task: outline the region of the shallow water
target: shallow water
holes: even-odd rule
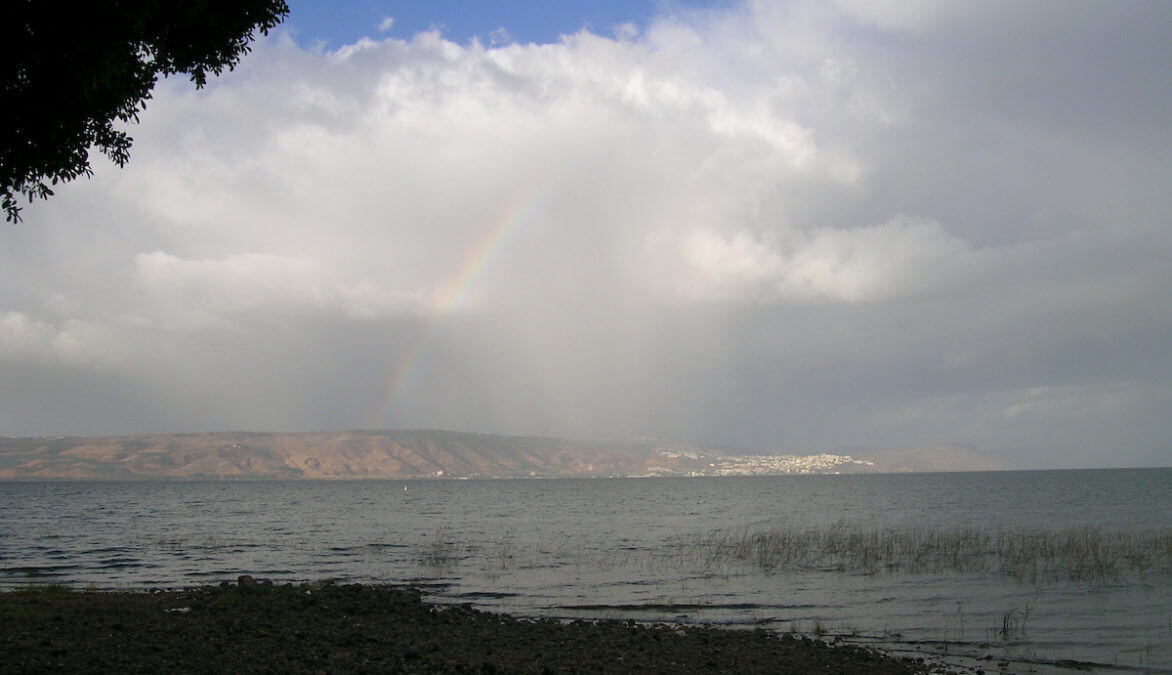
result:
[[[1172,469],[951,474],[507,481],[0,483],[0,585],[52,582],[103,588],[171,587],[215,582],[245,573],[291,581],[332,579],[419,584],[438,602],[460,602],[527,615],[711,622],[835,635],[892,649],[945,655],[959,663],[989,657],[1019,671],[1064,660],[1102,664],[1108,670],[1172,671],[1172,561],[1106,579],[1012,579],[988,570],[935,569],[918,571],[769,568],[747,560],[713,559],[694,544],[712,533],[751,533],[780,527],[828,529],[841,522],[867,531],[893,528],[1054,531],[1090,526],[1105,532],[1152,532],[1172,525]]]

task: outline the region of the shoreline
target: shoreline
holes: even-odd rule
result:
[[[813,672],[898,674],[939,672],[922,658],[895,657],[870,648],[839,645],[760,630],[731,630],[714,626],[646,625],[632,620],[566,621],[514,617],[461,606],[432,605],[415,589],[391,586],[333,585],[272,586],[245,576],[238,583],[181,590],[149,591],[78,591],[55,585],[0,592],[0,670],[7,672],[363,672],[590,673],[660,672],[795,673]]]

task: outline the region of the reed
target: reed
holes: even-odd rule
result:
[[[457,566],[460,560],[467,555],[467,547],[457,542],[451,530],[444,528],[437,532],[433,540],[424,544],[421,548],[419,558],[422,565],[436,571],[449,570]]]
[[[842,521],[823,527],[782,526],[765,529],[742,528],[718,530],[683,538],[667,546],[595,545],[567,542],[521,542],[509,531],[494,540],[469,544],[448,527],[415,544],[416,560],[434,573],[445,573],[468,564],[495,578],[512,569],[549,566],[551,560],[567,559],[574,568],[606,569],[635,566],[651,568],[666,566],[705,578],[750,572],[765,574],[789,572],[825,571],[855,574],[948,573],[994,574],[1034,583],[1049,581],[1106,582],[1144,574],[1172,575],[1172,527],[1135,531],[1082,527],[1052,530],[1016,528],[928,528],[920,527],[888,528]]]
[[[1108,581],[1135,574],[1172,574],[1172,528],[1142,531],[1107,531],[1092,527],[1055,530],[952,528],[883,528],[840,522],[821,528],[778,527],[766,530],[724,530],[693,537],[679,544],[676,556],[709,571],[728,565],[748,565],[766,573],[787,571],[824,570],[856,573],[897,572],[920,573],[945,572],[995,573],[1024,580]]]
[[[1001,626],[997,631],[1002,641],[1007,642],[1019,641],[1025,638],[1026,634],[1026,625],[1033,610],[1032,605],[1028,605],[1024,608],[1020,609],[1012,606],[1002,614]]]

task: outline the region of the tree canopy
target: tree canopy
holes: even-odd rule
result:
[[[187,73],[198,89],[205,85],[209,77],[235,67],[258,31],[263,35],[280,23],[290,10],[284,0],[107,0],[100,2],[56,3],[43,0],[10,0],[5,9],[0,36],[0,106],[7,120],[0,135],[0,198],[8,222],[20,221],[19,196],[46,198],[53,194],[52,185],[92,174],[88,151],[95,147],[121,167],[128,161],[132,137],[114,127],[116,122],[137,122],[159,76]]]

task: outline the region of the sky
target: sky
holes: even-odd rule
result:
[[[161,82],[137,126],[129,165],[121,170],[94,153],[95,177],[68,184],[0,229],[0,435],[85,435],[238,430],[275,431],[430,428],[599,440],[647,437],[783,454],[967,444],[1026,468],[1172,465],[1172,74],[1172,4],[1153,2],[748,1],[744,2],[477,2],[293,3],[290,17],[234,69],[197,93],[182,76]]]
[[[375,40],[390,38],[409,40],[422,31],[440,31],[445,39],[463,45],[475,38],[484,46],[503,46],[509,43],[532,44],[557,43],[561,37],[585,30],[613,37],[616,30],[627,25],[642,29],[655,18],[676,16],[681,12],[728,7],[733,3],[698,0],[595,0],[586,2],[571,0],[515,0],[505,1],[435,0],[364,1],[340,3],[323,0],[292,0],[291,13],[283,26],[298,44],[308,48],[336,50],[365,37]]]

